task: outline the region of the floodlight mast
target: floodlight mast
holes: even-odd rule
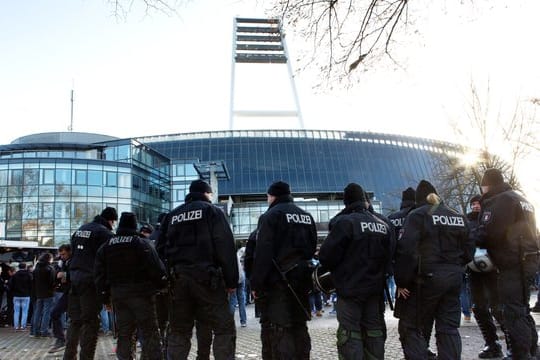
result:
[[[234,130],[234,121],[236,117],[297,117],[299,127],[304,130],[304,125],[298,96],[292,68],[289,59],[285,38],[280,20],[276,18],[243,18],[235,17],[233,24],[233,39],[230,98],[230,119],[229,126],[230,130]],[[274,64],[286,64],[292,93],[294,98],[294,109],[248,109],[241,110],[235,108],[235,98],[236,64],[248,64],[246,63],[255,64],[267,65]]]

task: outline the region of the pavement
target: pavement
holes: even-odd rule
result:
[[[13,360],[62,359],[63,351],[53,354],[46,353],[54,343],[54,338],[30,338],[29,332],[16,332],[11,328],[0,328],[0,360]],[[338,359],[336,348],[336,340],[335,335],[338,324],[335,315],[330,314],[331,307],[324,307],[325,311],[321,317],[315,317],[308,324],[312,347],[311,358],[317,360]],[[254,305],[248,305],[247,310],[248,316],[247,327],[241,327],[236,311],[237,334],[236,353],[236,359],[260,359],[260,327],[257,320],[254,316]],[[473,319],[469,322],[462,321],[460,329],[463,349],[462,354],[462,360],[478,359],[477,354],[483,347],[484,343],[477,325]],[[392,312],[387,310],[385,316],[388,331],[388,335],[385,346],[385,359],[404,359],[398,336],[397,327],[398,321],[392,316]],[[115,341],[112,336],[99,336],[95,360],[115,359]],[[193,338],[191,351],[189,359],[196,359],[196,342]],[[536,323],[540,325],[540,314],[533,314]],[[435,351],[434,336],[432,336],[431,349]]]

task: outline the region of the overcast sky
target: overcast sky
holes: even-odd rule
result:
[[[111,15],[112,8],[103,0],[26,0],[0,2],[0,117],[2,125],[0,144],[6,144],[21,136],[40,132],[67,131],[70,121],[70,90],[75,89],[74,131],[93,132],[122,137],[228,129],[231,80],[232,29],[234,16],[263,17],[265,1],[193,0],[178,9],[179,14],[170,16],[157,13],[146,16],[136,7],[124,21]],[[489,79],[491,113],[507,118],[519,101],[525,102],[532,97],[540,97],[540,28],[537,17],[540,12],[540,2],[536,0],[501,1],[491,6],[492,1],[426,1],[410,2],[408,10],[415,22],[399,34],[392,49],[401,66],[391,66],[387,60],[360,73],[359,82],[348,90],[312,90],[318,81],[316,72],[300,72],[295,76],[305,128],[387,132],[457,141],[449,126],[452,121],[465,125],[472,81],[481,91],[486,90]],[[260,65],[254,70],[238,65],[236,69],[237,108],[270,107],[275,104],[285,107],[293,105],[285,65]],[[295,36],[293,29],[285,28],[293,69],[299,66],[294,61],[308,41]],[[282,123],[263,120],[252,122],[236,120],[235,129],[297,127],[295,122]],[[265,85],[257,87],[254,79]]]

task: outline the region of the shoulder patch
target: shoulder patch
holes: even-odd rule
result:
[[[482,221],[482,223],[486,223],[490,221],[491,217],[491,212],[489,211],[485,211],[482,215],[481,223]]]

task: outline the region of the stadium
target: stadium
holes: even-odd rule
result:
[[[420,179],[434,179],[445,165],[441,159],[448,155],[461,153],[460,147],[446,142],[405,136],[349,131],[315,130],[231,130],[160,135],[123,139],[97,134],[70,132],[57,132],[27,135],[0,147],[0,247],[56,246],[68,241],[72,232],[99,213],[106,206],[113,206],[122,211],[134,211],[141,222],[155,223],[158,215],[182,204],[191,180],[201,178],[209,181],[214,189],[215,202],[227,213],[236,240],[244,240],[256,227],[258,217],[267,209],[266,190],[273,181],[282,180],[290,184],[296,203],[311,213],[317,222],[320,238],[326,236],[328,220],[343,208],[342,189],[350,182],[360,183],[371,197],[375,209],[385,214],[399,208],[401,191],[409,186],[415,186]]]

